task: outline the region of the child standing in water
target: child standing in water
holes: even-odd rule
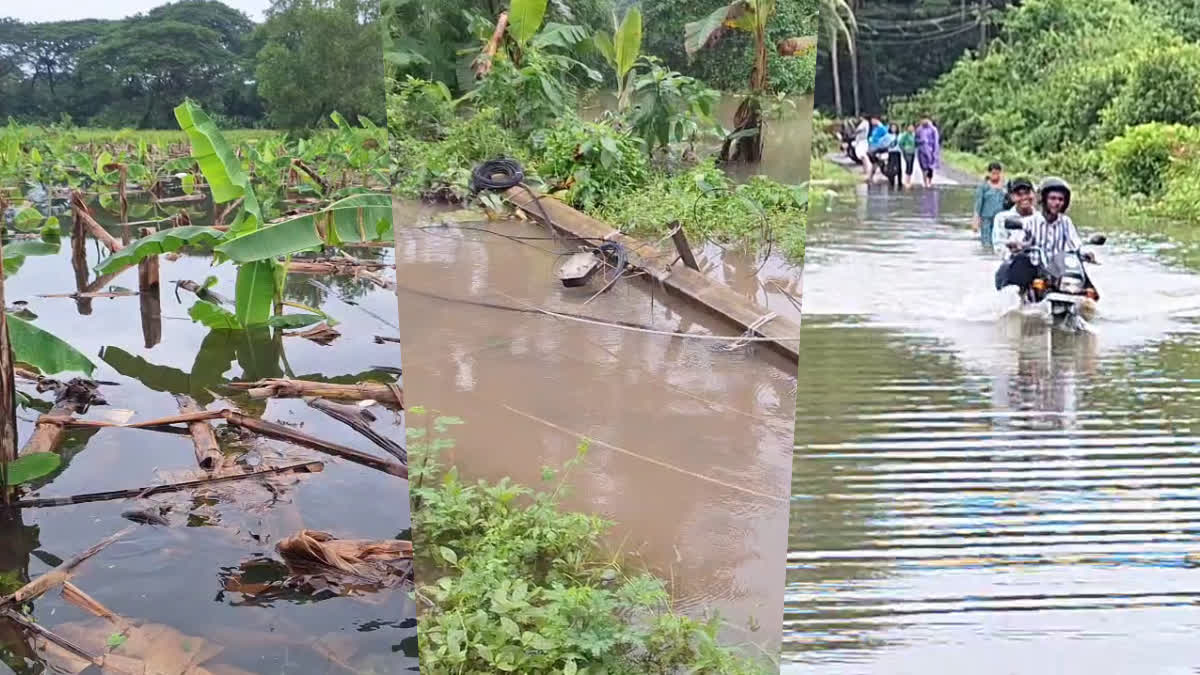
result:
[[[889,125],[887,138],[885,139],[889,141],[887,148],[887,162],[884,171],[890,186],[894,189],[902,187],[901,158],[902,152],[899,143],[900,133],[900,129],[898,124],[893,123]]]
[[[909,124],[904,132],[900,134],[898,142],[899,147],[902,154],[904,169],[904,187],[911,188],[912,177],[916,160],[916,156],[915,125]]]

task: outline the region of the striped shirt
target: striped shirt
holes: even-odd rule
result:
[[[1052,224],[1039,212],[1025,224],[1023,242],[1024,246],[1041,248],[1047,256],[1051,257],[1060,252],[1068,250],[1078,250],[1082,245],[1082,241],[1071,219],[1062,213]]]

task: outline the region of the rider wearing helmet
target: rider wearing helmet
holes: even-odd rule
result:
[[[1026,224],[1021,242],[1010,242],[1008,247],[1018,249],[1041,248],[1047,256],[1052,256],[1065,250],[1076,250],[1082,246],[1082,241],[1074,224],[1066,212],[1070,206],[1071,196],[1070,186],[1061,178],[1049,177],[1042,181],[1038,191],[1039,201],[1041,207],[1039,217]]]

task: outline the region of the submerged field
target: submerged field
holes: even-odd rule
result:
[[[17,617],[0,618],[0,650],[14,673],[81,672],[90,660],[116,672],[213,673],[416,672],[415,612],[406,592],[412,581],[401,384],[391,282],[390,224],[372,217],[370,192],[382,185],[379,132],[342,125],[301,142],[272,132],[212,136],[242,162],[195,163],[196,133],[119,135],[90,131],[9,127],[3,133],[0,168],[6,188],[5,297],[10,315],[70,345],[62,362],[17,344],[21,460],[46,448],[63,459],[50,473],[16,487],[13,508],[0,507],[0,597],[107,537],[133,527],[80,566],[62,595],[56,589],[15,607]],[[208,427],[210,469],[205,470],[197,424]],[[212,250],[238,240],[258,251],[258,258],[232,247],[215,256]],[[198,481],[194,487],[146,492],[143,488]],[[246,270],[271,270],[261,283]],[[29,619],[53,635],[31,633]],[[183,409],[201,411],[178,422]],[[132,428],[159,419],[154,428]]]

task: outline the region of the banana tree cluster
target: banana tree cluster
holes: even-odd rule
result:
[[[151,256],[172,252],[191,245],[212,246],[217,262],[231,261],[237,268],[234,312],[206,300],[198,300],[188,312],[193,319],[213,328],[244,329],[266,326],[298,327],[329,319],[309,307],[307,313],[284,315],[282,293],[291,255],[347,244],[386,241],[392,236],[391,198],[387,193],[359,192],[328,203],[317,210],[268,221],[247,167],[256,157],[240,158],[214,123],[197,104],[187,100],[173,111],[192,145],[192,158],[210,189],[214,204],[239,203],[238,211],[226,232],[213,227],[191,226],[165,229],[137,240],[101,261],[96,270],[102,274],[114,274]],[[277,162],[286,158],[265,156],[260,150],[256,160]]]

